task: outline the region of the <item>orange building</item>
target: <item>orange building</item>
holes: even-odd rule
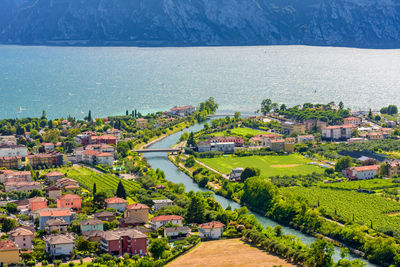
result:
[[[81,204],[82,200],[80,196],[72,194],[68,194],[64,195],[57,197],[57,208],[70,208],[76,210],[80,210],[81,208]]]
[[[44,209],[47,208],[47,202],[46,198],[42,197],[35,197],[30,199],[29,200],[29,208],[31,211],[35,211],[40,209]]]

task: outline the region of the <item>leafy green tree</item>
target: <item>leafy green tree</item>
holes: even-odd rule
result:
[[[154,239],[151,243],[149,247],[149,250],[154,258],[157,259],[161,258],[163,254],[168,248],[167,244],[168,244],[167,240],[164,238],[160,238],[162,239]]]
[[[259,176],[260,174],[260,169],[252,167],[246,167],[241,174],[240,178],[241,178],[242,181],[244,181],[248,178],[256,176]]]
[[[193,156],[189,156],[191,157],[187,158],[187,160],[186,160],[184,165],[189,168],[193,167],[195,163],[195,160]]]
[[[269,210],[272,206],[278,194],[278,190],[276,186],[269,181],[261,177],[252,177],[247,179],[244,183],[243,192],[241,199],[242,203],[246,203],[252,207],[265,211]]]
[[[316,241],[311,244],[309,252],[307,254],[307,262],[308,266],[323,267],[328,267],[333,265],[333,261],[332,256],[334,251],[334,247],[333,244],[323,239],[317,239]]]
[[[192,148],[195,147],[196,147],[196,143],[194,138],[194,134],[195,133],[191,132],[188,138],[187,142],[187,146]]]
[[[282,235],[282,227],[279,225],[278,225],[274,227],[274,231],[276,236],[279,237]]]
[[[122,185],[122,181],[119,181],[116,194],[118,198],[119,197],[125,199],[126,199],[127,195],[123,184]]]
[[[241,113],[240,112],[236,112],[235,111],[234,116],[235,121],[238,121],[240,119]]]
[[[335,171],[340,172],[343,170],[352,166],[352,158],[347,156],[339,159],[335,165]]]
[[[17,204],[9,202],[9,203],[6,204],[6,208],[7,212],[13,214],[17,212],[17,206],[18,208]]]
[[[9,218],[4,218],[3,221],[2,228],[1,228],[3,232],[8,232],[12,230],[17,227],[17,221],[13,219]]]
[[[272,101],[269,99],[264,99],[261,104],[261,111],[264,116],[271,111],[272,107]]]
[[[387,163],[383,163],[380,165],[379,174],[379,175],[383,176],[387,176],[389,173],[389,168]]]
[[[104,207],[104,202],[107,197],[106,193],[104,192],[100,192],[96,194],[93,199],[93,204],[94,204],[96,208],[101,209]]]
[[[186,219],[188,223],[203,223],[205,219],[205,213],[206,205],[203,199],[196,195],[195,195],[190,199],[190,203],[187,211],[186,218]]]
[[[118,141],[117,147],[117,151],[121,156],[125,158],[127,156],[128,152],[130,149],[130,147],[128,143],[123,141],[119,142]]]

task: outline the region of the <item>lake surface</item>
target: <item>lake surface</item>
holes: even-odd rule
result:
[[[210,190],[204,188],[200,188],[191,178],[181,171],[172,163],[169,160],[166,153],[149,153],[145,155],[148,162],[154,170],[158,168],[164,172],[166,176],[166,179],[175,183],[181,183],[185,185],[186,191],[195,191],[193,192],[201,191],[205,192]],[[309,245],[315,241],[315,238],[294,229],[281,225],[283,233],[298,237],[303,243]],[[178,140],[182,133],[183,132],[178,132],[148,147],[151,148],[168,148],[174,145]],[[218,195],[214,195],[215,199],[220,203],[223,208],[230,206],[233,209],[240,208],[241,205],[233,201]],[[258,213],[251,212],[264,227],[267,226],[275,227],[278,223]],[[340,249],[336,246],[333,257],[335,261],[340,260]],[[203,125],[197,124],[185,130],[186,131],[199,131]],[[349,254],[348,259],[352,260],[361,258]],[[368,266],[375,266],[362,259],[360,259]]]
[[[122,114],[127,110],[136,109],[144,113],[168,109],[175,105],[196,104],[212,95],[220,105],[220,112],[236,110],[254,112],[263,98],[270,98],[274,101],[291,105],[313,102],[343,101],[346,106],[357,109],[377,108],[389,104],[398,104],[400,100],[400,50],[377,50],[345,48],[295,46],[219,47],[159,48],[117,47],[52,47],[0,46],[0,118],[15,117],[40,116],[43,109],[47,111],[48,117],[57,117],[71,115],[81,119],[91,110],[94,117]]]

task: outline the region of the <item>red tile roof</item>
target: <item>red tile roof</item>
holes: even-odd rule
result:
[[[356,171],[362,171],[375,170],[379,170],[380,166],[378,165],[370,165],[368,166],[353,167],[349,168]]]
[[[54,171],[50,172],[45,175],[48,177],[53,177],[64,176],[64,174],[60,172]]]
[[[105,202],[108,204],[118,204],[127,203],[127,201],[125,199],[117,197],[113,197],[111,198],[105,199]]]
[[[113,157],[113,155],[109,153],[101,153],[96,156],[100,157]]]
[[[73,194],[64,194],[66,195],[58,196],[57,199],[81,199],[81,197],[77,195]]]
[[[149,207],[147,205],[139,203],[136,203],[129,205],[125,208],[133,210],[145,209],[149,209]]]
[[[202,224],[201,223],[200,228],[204,229],[208,229],[221,228],[225,226],[224,224],[218,221],[213,221],[208,223]]]
[[[71,211],[67,209],[63,210],[50,210],[40,211],[39,214],[40,217],[52,217],[65,216],[69,216],[71,215]]]
[[[102,136],[92,136],[91,139],[94,140],[116,140],[116,137],[112,135],[104,135]]]
[[[10,240],[0,240],[0,251],[13,250],[17,250],[19,249],[15,243]]]
[[[99,151],[95,150],[87,150],[83,151],[84,156],[85,155],[97,156],[101,153]]]
[[[158,221],[164,221],[179,220],[183,220],[184,218],[180,216],[176,215],[159,215],[161,216],[153,217],[152,220],[153,222]]]

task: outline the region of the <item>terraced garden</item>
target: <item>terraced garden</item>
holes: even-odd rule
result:
[[[96,187],[98,192],[103,191],[110,195],[114,195],[116,191],[119,181],[122,181],[124,187],[127,192],[130,192],[139,188],[139,186],[134,182],[125,180],[109,174],[100,173],[85,167],[76,166],[68,168],[66,167],[56,169],[56,170],[66,174],[67,177],[76,180],[80,185],[80,186],[92,192],[93,184],[96,183]]]

